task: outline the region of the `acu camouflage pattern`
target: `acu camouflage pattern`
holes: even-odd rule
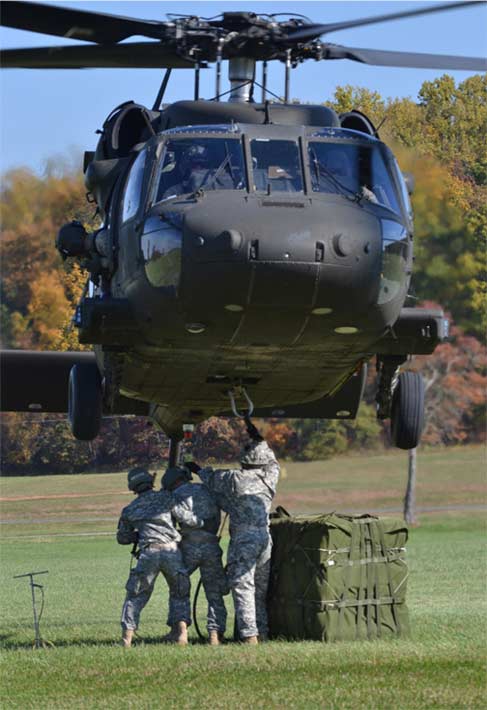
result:
[[[174,511],[182,517],[193,514],[197,519],[204,521],[204,530],[211,534],[216,535],[219,528],[221,516],[220,511],[211,495],[206,487],[197,483],[187,482],[172,491],[172,495],[175,502]],[[181,519],[181,535],[188,536],[195,532],[195,526],[190,522],[187,524]]]
[[[167,622],[170,626],[179,621],[185,621],[189,626],[191,622],[190,605],[190,584],[188,572],[185,566],[181,552],[175,543],[162,544],[153,542],[142,550],[136,566],[130,573],[126,586],[126,597],[122,611],[121,625],[123,629],[138,629],[140,614],[151,597],[158,574],[162,573],[168,584],[171,602],[170,615]]]
[[[255,447],[260,459],[264,453],[267,463],[262,466],[243,469],[215,470],[211,468],[200,469],[198,475],[213,495],[219,508],[223,510],[229,514],[231,536],[240,529],[257,528],[268,530],[270,509],[277,485],[279,476],[279,465],[272,450],[266,442],[261,442]]]
[[[167,581],[172,601],[172,611],[174,622],[183,621],[190,624],[190,587],[189,576],[177,543],[181,538],[174,526],[172,515],[183,524],[201,527],[202,523],[188,508],[183,506],[174,511],[177,502],[168,492],[148,490],[140,493],[136,499],[123,509],[119,522],[117,533],[117,541],[121,544],[132,544],[138,541],[141,553],[136,566],[131,572],[126,587],[126,598],[123,606],[121,623],[123,629],[136,629],[139,623],[140,613],[151,597],[157,577],[160,571]]]
[[[177,502],[167,491],[160,491],[148,490],[141,493],[127,506],[123,510],[118,524],[117,537],[118,544],[132,544],[137,541],[141,550],[149,543],[165,543],[178,542],[181,538],[174,526],[172,517],[173,509]],[[187,507],[181,506],[174,515],[181,522],[199,528],[202,524]]]
[[[256,467],[271,464],[275,461],[275,455],[265,441],[259,440],[254,440],[245,446],[241,459],[241,463]]]
[[[179,502],[173,510],[179,510],[180,505],[193,513],[199,519],[204,520],[204,529],[197,529],[184,523],[181,524],[182,541],[180,547],[185,565],[190,576],[199,567],[202,582],[208,604],[207,621],[208,632],[213,631],[225,633],[227,614],[223,598],[228,592],[228,585],[222,562],[222,551],[216,534],[220,524],[220,512],[208,490],[205,486],[195,483],[186,483],[176,488],[173,492],[173,497]],[[173,600],[171,595],[169,616],[170,626],[176,620],[173,608]]]
[[[228,552],[227,567],[228,580],[233,596],[239,633],[242,638],[254,636],[267,636],[268,630],[267,621],[266,600],[269,577],[272,541],[269,532],[269,514],[279,477],[279,465],[272,451],[266,442],[259,442],[253,449],[258,451],[259,460],[264,460],[268,463],[247,469],[221,470],[201,469],[198,474],[215,498],[219,507],[229,513],[231,538]]]

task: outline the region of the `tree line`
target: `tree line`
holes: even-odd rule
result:
[[[429,445],[447,445],[481,441],[485,434],[485,396],[487,361],[484,339],[487,315],[487,286],[485,253],[487,230],[487,76],[473,76],[458,85],[447,75],[422,85],[418,99],[384,99],[378,93],[352,86],[337,87],[331,106],[340,113],[356,108],[370,117],[396,155],[402,170],[414,173],[416,186],[412,199],[415,216],[415,260],[413,291],[418,303],[441,304],[453,322],[451,341],[440,346],[431,357],[415,357],[410,366],[423,372],[427,390],[427,419],[423,442]],[[70,219],[80,219],[88,229],[97,226],[93,206],[87,204],[81,173],[51,164],[42,177],[22,168],[4,174],[0,196],[2,225],[1,348],[62,350],[81,349],[70,320],[87,278],[77,264],[63,263],[54,247],[54,238],[60,226]],[[63,415],[40,415],[5,413],[1,417],[1,462],[3,474],[74,472],[89,470],[116,470],[137,463],[157,464],[167,453],[167,438],[144,420],[136,417],[105,419],[100,437],[91,443],[73,440]],[[375,371],[371,366],[364,400],[355,421],[265,420],[260,426],[279,456],[297,460],[321,459],[348,451],[388,447],[387,428],[375,419]],[[238,421],[213,418],[197,427],[192,450],[201,460],[236,460],[242,435]]]

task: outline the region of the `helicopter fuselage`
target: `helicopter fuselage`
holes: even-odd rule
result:
[[[184,422],[194,422],[228,410],[228,388],[244,384],[257,407],[279,408],[332,394],[378,350],[378,343],[398,319],[407,294],[412,262],[412,226],[401,175],[388,148],[378,140],[355,131],[336,128],[237,124],[170,129],[153,137],[135,157],[113,196],[108,228],[117,252],[117,267],[111,280],[111,299],[127,302],[133,320],[127,331],[117,385],[122,396],[151,403],[151,415],[170,433]],[[196,166],[190,174],[201,173],[202,184],[189,191],[175,183],[179,148],[216,146],[216,140],[225,145],[224,164]],[[102,370],[107,346],[96,349]],[[334,171],[331,157],[349,163]],[[351,416],[345,409],[339,416]]]

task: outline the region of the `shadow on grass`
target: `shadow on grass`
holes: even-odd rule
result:
[[[121,646],[121,642],[119,638],[115,638],[113,636],[102,638],[86,638],[75,640],[59,640],[52,642],[47,639],[44,640],[45,648],[108,647],[116,647]],[[23,641],[13,638],[13,634],[0,634],[0,649],[5,651],[26,650],[32,650],[34,646],[34,638],[30,641]],[[175,645],[164,641],[160,636],[150,636],[148,637],[136,636],[133,642],[133,647],[152,646],[172,646]],[[190,638],[188,646],[204,646],[208,643],[206,639]],[[237,642],[230,638],[225,640],[225,644],[233,644]]]

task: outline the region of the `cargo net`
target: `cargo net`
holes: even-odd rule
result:
[[[409,631],[408,611],[405,602],[408,573],[405,557],[405,548],[408,532],[402,521],[383,519],[368,515],[350,516],[335,514],[306,517],[291,517],[281,508],[271,518],[271,530],[273,541],[272,567],[268,601],[270,635],[274,638],[321,640],[325,642],[373,639],[407,635]]]

